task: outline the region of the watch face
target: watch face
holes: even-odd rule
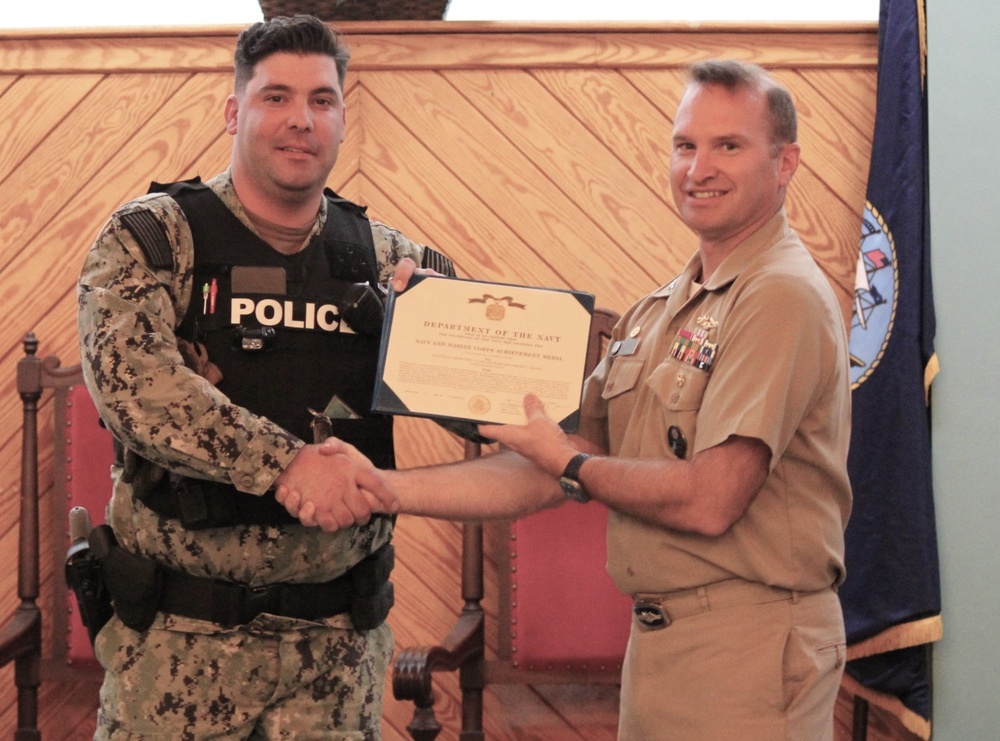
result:
[[[583,488],[579,482],[570,478],[562,477],[560,483],[564,493],[568,498],[581,503],[587,503],[591,498],[584,492]]]

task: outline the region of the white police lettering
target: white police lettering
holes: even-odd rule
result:
[[[252,314],[254,309],[254,302],[249,299],[244,299],[234,298],[231,302],[231,316],[230,323],[236,325],[241,323],[243,317]]]
[[[341,323],[338,309],[334,304],[298,303],[287,300],[283,302],[268,298],[257,302],[247,298],[231,298],[230,323],[236,325],[241,324],[246,317],[253,316],[261,326],[282,326],[294,329],[319,330],[331,332],[355,333],[346,323]]]
[[[282,324],[283,315],[282,306],[277,300],[271,299],[265,299],[257,303],[255,313],[255,317],[262,326],[276,326]]]

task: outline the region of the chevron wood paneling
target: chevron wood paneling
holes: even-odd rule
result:
[[[344,23],[354,56],[346,87],[348,134],[329,184],[344,196],[368,205],[370,215],[452,255],[461,275],[497,281],[589,290],[599,305],[622,311],[637,297],[675,275],[695,247],[671,201],[667,174],[672,118],[683,84],[683,67],[695,59],[730,55],[764,64],[789,87],[798,102],[803,159],[789,198],[790,219],[820,261],[849,312],[874,114],[876,37],[874,26],[766,27],[655,25],[603,27],[436,23]],[[0,33],[0,563],[13,564],[16,558],[20,404],[13,384],[23,336],[33,330],[41,341],[40,351],[76,363],[75,280],[85,253],[109,213],[155,181],[213,175],[227,165],[230,144],[221,113],[231,86],[231,54],[238,28],[185,31]],[[391,618],[399,646],[436,643],[450,628],[459,609],[460,526],[401,516],[398,529],[397,606]],[[613,739],[615,688],[502,686],[490,688],[486,698],[487,739]],[[397,422],[400,464],[407,467],[459,458],[462,448],[452,436],[426,420],[402,419]],[[48,738],[82,738],[94,725],[80,686],[67,694],[43,693]],[[496,551],[504,545],[493,542],[487,553],[488,653],[498,653]],[[455,676],[440,678],[438,713],[452,739],[459,724],[460,694]],[[52,423],[42,422],[43,518],[50,510]],[[385,737],[402,739],[411,711],[387,695]],[[12,671],[0,670],[0,730],[13,727]],[[0,571],[0,615],[17,604],[15,571]],[[50,554],[43,561],[43,592],[60,574],[60,559]],[[67,704],[86,718],[67,730]],[[47,532],[42,547],[57,550]]]

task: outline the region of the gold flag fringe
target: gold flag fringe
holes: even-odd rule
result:
[[[940,639],[943,635],[943,626],[941,615],[894,626],[873,637],[847,647],[847,659],[851,660],[934,642]]]

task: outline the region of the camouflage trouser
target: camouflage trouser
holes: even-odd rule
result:
[[[217,739],[316,739],[352,741],[378,741],[381,737],[381,715],[385,673],[393,650],[393,637],[387,622],[368,633],[313,624],[305,628],[290,629],[277,618],[260,617],[243,629],[210,634],[166,630],[157,623],[147,632],[134,632],[114,617],[99,634],[94,649],[105,670],[95,741],[139,741],[146,738],[179,741]]]

